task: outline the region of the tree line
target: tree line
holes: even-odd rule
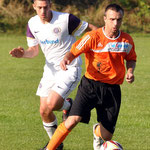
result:
[[[120,5],[124,8],[125,12],[125,14],[123,22],[122,29],[127,32],[144,32],[149,33],[150,31],[150,16],[149,18],[150,10],[150,0],[97,0],[74,0],[76,1],[68,0],[52,0],[52,9],[57,11],[68,12],[73,14],[79,17],[83,20],[90,22],[98,26],[102,26],[104,24],[103,21],[104,8],[109,4],[112,3],[116,3]],[[35,13],[32,7],[32,0],[1,0],[0,3],[0,32],[25,32],[26,25],[29,18],[35,14]]]

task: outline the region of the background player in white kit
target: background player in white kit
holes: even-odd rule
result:
[[[57,127],[57,121],[56,117],[53,112],[55,110],[69,110],[71,106],[71,100],[65,100],[72,90],[76,87],[79,80],[80,80],[81,70],[81,58],[79,57],[73,61],[71,66],[69,66],[67,71],[62,71],[59,65],[64,56],[70,49],[72,45],[75,41],[75,36],[78,36],[86,30],[93,30],[97,28],[93,25],[86,22],[82,21],[73,15],[71,14],[58,12],[50,10],[51,6],[51,0],[33,0],[33,7],[36,11],[37,15],[31,18],[28,23],[27,28],[27,38],[28,48],[29,49],[25,50],[21,47],[15,48],[10,51],[10,56],[18,58],[32,58],[38,55],[39,51],[39,44],[44,54],[46,62],[42,79],[41,80],[36,94],[40,97],[40,113],[43,123],[43,125],[50,139],[54,132]],[[63,143],[56,149],[63,149]]]

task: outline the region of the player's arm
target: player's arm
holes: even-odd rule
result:
[[[72,46],[70,52],[67,52],[64,57],[62,61],[61,60],[60,65],[61,69],[66,70],[67,70],[67,65],[68,65],[77,57],[83,53],[85,53],[89,51],[91,46],[91,43],[94,43],[92,42],[91,41],[91,36],[87,34],[85,34],[82,38],[76,41]]]
[[[98,29],[98,27],[94,26],[94,25],[89,23],[87,28],[86,28],[85,32]]]
[[[95,30],[98,28],[92,24],[86,22],[81,20],[75,16],[71,14],[69,16],[68,30],[69,28],[69,34],[75,36],[80,36],[83,32],[87,31],[86,32],[88,31]]]
[[[75,57],[71,52],[67,52],[64,57],[62,61],[60,62],[60,66],[62,70],[67,70],[67,65],[69,65],[75,58]]]
[[[134,70],[136,65],[136,61],[132,60],[128,61],[126,63],[127,72],[126,76],[126,80],[129,84],[130,83],[134,82]]]
[[[39,51],[39,46],[37,45],[35,46],[30,47],[26,50],[23,49],[25,48],[20,47],[12,49],[9,53],[12,57],[21,58],[32,58],[38,55]]]

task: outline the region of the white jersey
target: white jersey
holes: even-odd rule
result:
[[[89,23],[82,21],[73,15],[71,14],[53,11],[52,12],[52,16],[53,16],[50,22],[46,24],[43,24],[40,20],[39,16],[37,15],[31,18],[28,23],[27,30],[27,38],[28,46],[30,47],[35,46],[39,44],[44,54],[46,59],[46,63],[51,66],[52,65],[53,65],[57,68],[59,66],[60,62],[63,58],[66,53],[66,52],[70,51],[70,49],[72,45],[75,41],[75,36],[80,36],[87,27]],[[80,57],[79,57],[73,61],[71,65],[75,66],[79,66],[82,62]]]

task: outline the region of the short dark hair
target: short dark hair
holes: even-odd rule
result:
[[[31,1],[33,4],[35,0],[31,0]],[[51,2],[51,0],[48,1]]]
[[[106,12],[109,10],[113,10],[117,12],[122,11],[123,15],[124,14],[124,10],[120,5],[113,3],[115,4],[109,4],[105,9],[105,14],[104,14],[106,17]]]

